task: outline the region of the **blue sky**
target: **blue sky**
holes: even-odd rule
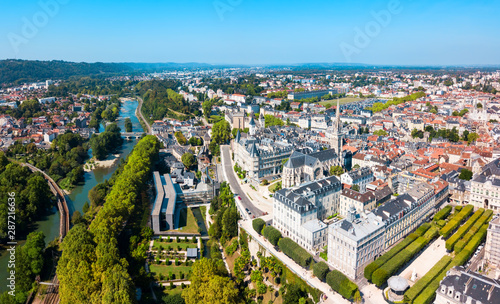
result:
[[[492,0],[460,1],[357,0],[345,1],[330,1],[191,0],[178,1],[164,0],[122,1],[71,0],[11,1],[1,0],[2,16],[0,20],[0,58],[79,61],[130,62],[194,62],[240,64],[276,64],[318,62],[346,62],[376,64],[423,65],[500,64],[500,1]],[[58,3],[56,13],[47,14],[40,3]],[[386,19],[375,18],[376,13]]]

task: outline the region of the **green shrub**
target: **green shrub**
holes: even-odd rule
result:
[[[380,287],[386,283],[387,279],[395,273],[418,253],[427,245],[430,240],[425,237],[420,237],[417,239],[383,265],[376,271],[372,274],[372,282]]]
[[[324,281],[327,275],[330,271],[329,267],[328,266],[325,262],[318,262],[320,263],[316,263],[313,267],[313,273],[319,280]]]
[[[429,228],[431,228],[431,224],[429,223],[425,223],[421,225],[416,229],[415,233],[419,236],[425,235],[424,234]]]
[[[436,222],[437,225],[442,228],[443,227],[445,226],[447,222],[444,220],[440,220]]]
[[[347,278],[346,276],[337,270],[333,270],[327,274],[326,279],[327,284],[335,291],[345,298],[349,300],[353,298],[354,294],[358,291],[358,286]]]
[[[455,206],[455,213],[459,213],[462,209],[462,206]]]
[[[266,225],[265,221],[263,219],[259,218],[255,219],[252,222],[253,229],[260,235],[262,232],[263,227]]]
[[[282,237],[280,231],[275,228],[271,226],[267,226],[262,229],[262,234],[265,238],[269,240],[269,242],[275,246],[279,243],[278,242]]]
[[[312,260],[312,256],[303,248],[289,238],[282,238],[278,242],[280,250],[297,263],[303,267],[305,267],[310,264]]]
[[[426,289],[425,288],[421,294],[415,299],[414,303],[423,304],[430,304],[434,300],[437,288],[439,287],[439,280],[438,282],[432,281]]]
[[[448,251],[452,251],[456,242],[460,240],[467,232],[476,221],[481,217],[484,212],[484,208],[479,208],[467,221],[467,222],[460,227],[446,242],[446,248]]]
[[[462,221],[468,217],[472,212],[473,210],[473,206],[471,205],[467,205],[456,215],[440,230],[440,234],[445,238],[446,238],[460,225]]]
[[[446,219],[451,212],[452,210],[452,206],[448,205],[436,213],[433,219],[433,220],[437,222],[438,221]]]
[[[418,234],[413,233],[408,235],[405,239],[396,245],[391,249],[373,262],[366,266],[364,272],[364,276],[370,281],[372,281],[372,275],[375,271],[403,249],[406,247],[416,239],[418,238]]]
[[[237,249],[238,249],[238,245],[239,243],[237,239],[233,239],[233,240],[230,245],[226,247],[226,251],[227,255],[232,256]]]
[[[445,256],[440,260],[421,278],[409,289],[405,293],[405,301],[409,303],[416,299],[421,292],[429,285],[429,283],[437,277],[445,267],[449,265],[452,260],[451,256]]]
[[[432,226],[423,236],[428,240],[430,241],[439,236],[439,230],[436,226]]]
[[[454,249],[455,253],[458,254],[472,238],[486,222],[487,225],[493,214],[493,210],[486,210],[483,214],[474,224],[467,232],[462,238],[462,239],[455,244]]]

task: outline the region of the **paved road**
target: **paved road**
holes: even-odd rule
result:
[[[231,160],[230,146],[226,145],[221,145],[221,159],[224,171],[229,183],[230,183],[233,193],[241,197],[241,203],[244,208],[248,208],[255,217],[263,216],[263,212],[253,204],[241,187],[239,181],[236,176],[234,172],[233,167]]]
[[[145,124],[147,128],[147,134],[151,134],[151,127],[146,119],[143,117],[141,109],[142,108],[143,100],[141,97],[135,97],[139,100],[139,104],[136,110],[136,116],[145,123]]]
[[[482,264],[482,261],[484,257],[485,253],[485,247],[483,247],[477,257],[472,256],[470,259],[471,263],[469,267],[466,269],[473,271],[477,271],[479,266],[483,265]],[[481,244],[484,246],[484,243]],[[475,253],[474,251],[473,255]]]

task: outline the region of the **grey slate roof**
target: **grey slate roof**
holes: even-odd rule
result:
[[[480,303],[484,304],[489,303],[498,303],[500,296],[500,281],[489,278],[473,272],[466,272],[463,267],[454,267],[449,273],[441,282],[441,286],[452,287],[455,291],[460,293],[460,303],[470,303],[466,301],[468,297],[472,298],[471,304],[475,304]],[[441,288],[438,288],[437,293],[441,293]]]

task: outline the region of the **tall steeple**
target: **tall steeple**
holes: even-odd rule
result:
[[[333,128],[332,133],[331,144],[331,148],[335,149],[335,151],[339,158],[339,160],[342,164],[342,153],[343,139],[341,133],[341,127],[342,127],[340,119],[340,100],[341,99],[337,98],[336,119],[332,126]]]
[[[341,124],[340,117],[340,100],[341,99],[337,98],[336,119],[335,125],[336,131],[336,132],[340,133]]]

